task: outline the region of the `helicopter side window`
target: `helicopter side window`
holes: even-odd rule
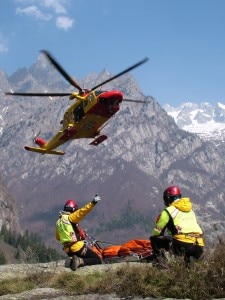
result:
[[[83,102],[85,108],[88,104],[88,100],[85,99]]]
[[[74,113],[74,121],[77,123],[83,118],[84,114],[83,102],[82,104],[81,102],[81,104],[77,106],[74,110],[73,115]]]
[[[94,96],[93,93],[90,93],[87,98],[90,102],[94,100]]]

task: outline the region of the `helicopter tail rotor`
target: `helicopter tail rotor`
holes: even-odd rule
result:
[[[37,145],[41,148],[43,148],[46,143],[47,142],[43,139],[37,136],[39,136],[41,132],[40,130],[38,133],[39,134],[36,134],[32,140],[33,140],[33,143]]]
[[[32,140],[35,144],[35,140],[37,139],[41,132],[41,129],[33,138]]]

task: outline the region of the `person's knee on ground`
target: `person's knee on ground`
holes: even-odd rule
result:
[[[85,245],[85,246],[78,251],[77,251],[76,255],[81,258],[82,258],[85,266],[87,265],[91,265],[102,264],[102,260],[92,249]]]

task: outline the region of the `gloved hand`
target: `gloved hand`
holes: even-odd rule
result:
[[[92,201],[93,204],[97,204],[97,202],[101,200],[100,196],[99,196],[96,194]]]

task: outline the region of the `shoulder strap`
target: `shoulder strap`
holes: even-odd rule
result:
[[[169,222],[167,224],[167,228],[170,232],[171,230],[172,235],[174,235],[178,233],[177,229],[174,224],[173,218],[167,209],[165,207],[164,211],[168,214],[169,218]]]

